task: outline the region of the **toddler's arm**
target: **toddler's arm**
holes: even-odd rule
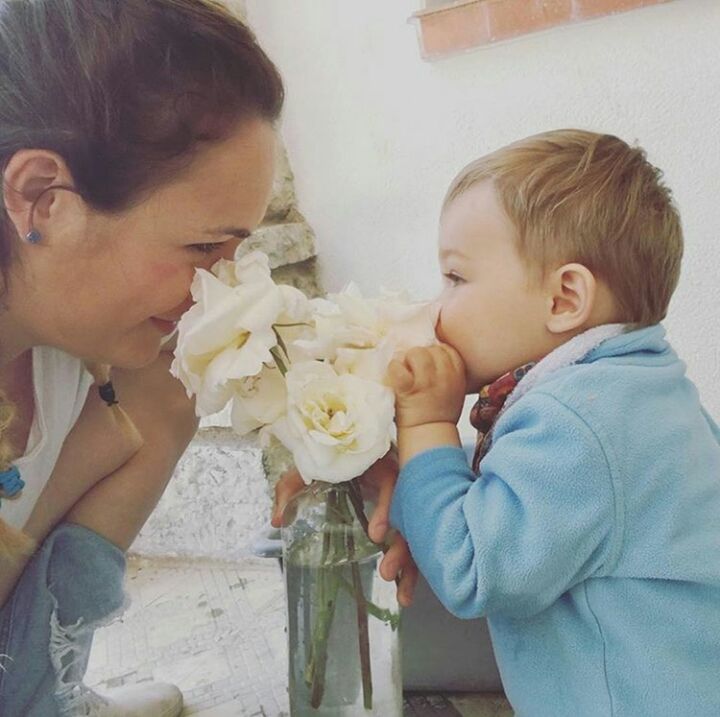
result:
[[[585,421],[554,397],[535,390],[516,403],[497,423],[492,447],[481,463],[481,477],[474,476],[460,447],[446,443],[405,458],[393,499],[390,522],[403,534],[420,569],[443,604],[456,615],[467,618],[492,613],[520,616],[534,615],[549,606],[574,585],[591,576],[606,574],[614,568],[622,538],[622,510],[602,445]]]
[[[718,425],[706,410],[702,407],[702,412],[704,416],[707,421],[711,431],[715,437],[718,443],[720,444],[720,428]]]

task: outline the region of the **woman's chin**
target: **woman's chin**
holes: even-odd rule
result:
[[[103,352],[102,356],[94,360],[100,363],[109,364],[115,368],[129,370],[133,370],[140,369],[152,363],[158,358],[161,348],[160,336],[156,336],[153,340],[148,340],[146,337],[142,344],[138,343],[134,346],[126,344],[118,347],[118,348],[109,352]]]

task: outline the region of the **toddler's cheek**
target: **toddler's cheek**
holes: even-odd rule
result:
[[[442,312],[438,316],[438,318],[435,327],[435,331],[437,339],[443,343],[450,344],[450,341],[448,337],[448,333],[446,330],[446,326]]]

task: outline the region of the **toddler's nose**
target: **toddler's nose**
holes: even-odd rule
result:
[[[442,305],[440,301],[436,300],[432,305],[430,309],[436,313],[434,324],[435,333],[437,338],[441,341],[443,341],[442,334]]]

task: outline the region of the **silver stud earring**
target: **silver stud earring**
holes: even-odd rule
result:
[[[34,212],[38,202],[45,193],[54,190],[65,190],[81,196],[77,190],[71,186],[65,185],[52,185],[45,188],[35,199],[30,210],[29,223],[32,227],[33,222]],[[25,236],[25,240],[29,243],[35,245],[39,244],[43,239],[42,235],[36,228],[31,228]]]

